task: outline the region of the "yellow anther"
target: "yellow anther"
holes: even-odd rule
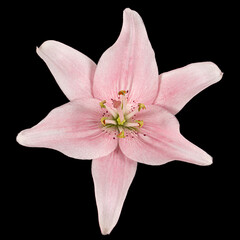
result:
[[[122,122],[120,119],[120,117],[118,117],[117,120],[118,125],[123,125],[124,124],[126,120],[124,118]]]
[[[139,124],[139,128],[141,128],[142,127],[144,123],[143,120],[136,120],[136,124],[137,122]]]
[[[123,95],[124,97],[127,92],[128,91],[122,90],[118,92],[118,95]]]
[[[106,102],[106,100],[104,100],[99,103],[101,108],[106,108],[106,106],[104,105]]]
[[[146,109],[145,105],[143,103],[139,103],[138,106],[138,111],[140,111],[142,109]]]
[[[106,125],[105,121],[107,118],[106,117],[102,117],[101,120],[102,125],[106,126],[104,125]]]
[[[117,136],[119,138],[125,138],[124,131],[123,129]]]

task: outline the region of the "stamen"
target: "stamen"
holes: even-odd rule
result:
[[[134,109],[136,110],[134,110],[125,116],[125,120],[126,118],[127,120],[131,118],[142,109],[146,109],[145,105],[141,103],[139,103],[138,106],[139,107]]]
[[[117,136],[119,138],[125,138],[124,131],[123,129]]]
[[[142,127],[144,123],[143,120],[136,120],[137,124],[138,123],[140,129]]]
[[[118,95],[123,95],[124,97],[127,92],[128,91],[122,90],[118,92]]]
[[[101,108],[106,108],[106,106],[104,105],[106,102],[106,100],[104,100],[99,103]]]
[[[123,126],[130,127],[139,127],[139,124],[137,123],[128,123],[130,122],[127,123]]]
[[[143,126],[144,122],[141,120],[137,120],[134,122],[129,122],[131,123],[127,122],[124,126],[129,127],[137,127],[141,128]]]
[[[127,120],[133,117],[138,111],[138,109],[136,109],[134,110],[125,116],[125,117]]]
[[[105,106],[105,107],[109,113],[114,117],[112,118],[116,118],[117,116],[117,112],[111,108],[107,106]]]
[[[145,105],[143,103],[139,103],[138,106],[138,111],[140,111],[142,109],[146,109]]]
[[[106,117],[102,117],[100,121],[101,121],[102,125],[105,126],[106,124],[106,120],[107,118]]]
[[[101,123],[104,127],[118,129],[118,135],[116,131],[115,134],[118,138],[123,138],[128,137],[128,134],[125,136],[124,130],[128,129],[130,132],[131,136],[136,135],[136,137],[139,131],[137,128],[142,128],[144,124],[143,120],[135,120],[136,118],[137,113],[142,109],[146,109],[146,107],[143,103],[139,103],[136,107],[136,102],[132,100],[133,104],[128,103],[128,99],[125,95],[129,92],[128,91],[122,90],[118,92],[118,96],[119,95],[117,100],[111,99],[112,101],[112,107],[106,105],[106,100],[101,101],[99,104],[101,108],[105,108],[107,110],[102,113]],[[127,121],[131,118],[130,122]],[[110,134],[111,130],[107,133]]]
[[[110,124],[117,125],[116,121],[107,119],[106,121],[105,119],[105,124]]]

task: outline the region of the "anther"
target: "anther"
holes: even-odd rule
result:
[[[142,127],[144,123],[143,120],[136,120],[136,124],[137,122],[139,126],[137,127],[141,128]]]
[[[99,103],[101,108],[106,108],[106,106],[104,105],[106,102],[106,100],[104,100]]]
[[[106,117],[102,117],[101,120],[102,125],[106,126],[104,125],[106,125],[106,120],[107,118]]]
[[[145,105],[143,103],[139,103],[138,106],[138,111],[140,111],[142,109],[146,109]]]
[[[119,138],[125,138],[124,131],[123,129],[117,136]]]
[[[118,95],[122,95],[125,96],[125,94],[129,91],[122,90],[118,92]]]

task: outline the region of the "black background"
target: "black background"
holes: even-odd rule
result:
[[[235,220],[237,216],[237,196],[238,184],[237,167],[238,156],[230,155],[234,148],[234,135],[238,130],[233,126],[237,123],[236,108],[232,107],[235,96],[233,92],[237,85],[233,70],[234,56],[238,50],[234,47],[237,30],[236,26],[237,16],[235,12],[236,6],[230,4],[199,1],[190,3],[182,2],[177,4],[173,1],[154,3],[147,1],[143,3],[124,1],[106,3],[84,2],[59,2],[55,5],[38,1],[34,3],[19,3],[3,8],[6,12],[3,24],[2,52],[6,54],[6,67],[2,70],[8,74],[2,81],[6,86],[2,94],[6,91],[8,97],[3,100],[7,117],[2,119],[5,123],[8,143],[3,148],[9,153],[3,158],[8,165],[3,171],[6,204],[2,207],[8,213],[4,219],[8,236],[17,236],[29,239],[52,237],[70,239],[122,239],[128,237],[169,239],[173,237],[197,239],[195,237],[228,236],[236,231]],[[224,73],[222,81],[210,87],[191,100],[177,116],[181,126],[181,131],[184,136],[213,156],[214,162],[210,167],[202,167],[175,161],[162,166],[155,167],[139,164],[137,172],[126,199],[119,221],[110,236],[102,236],[99,230],[91,170],[91,161],[82,161],[69,158],[54,150],[23,147],[16,143],[15,139],[18,132],[36,124],[52,109],[67,102],[67,98],[61,91],[44,63],[36,54],[35,48],[46,40],[57,40],[75,48],[91,58],[97,63],[102,53],[115,42],[120,32],[122,23],[122,11],[127,7],[136,10],[143,19],[151,42],[154,49],[160,73],[197,61],[214,61]]]

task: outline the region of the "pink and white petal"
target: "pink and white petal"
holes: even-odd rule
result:
[[[119,37],[113,46],[106,50],[100,59],[96,70],[93,82],[93,94],[95,98],[110,101],[110,99],[117,99],[117,95],[120,90],[127,90],[129,91],[128,95],[129,99],[135,100],[137,102],[142,102],[152,104],[157,95],[158,89],[158,70],[155,58],[155,55],[148,38],[144,24],[138,13],[129,9],[125,9],[123,15],[123,26]]]
[[[83,54],[76,50],[62,43],[50,40],[45,42],[37,49],[37,53],[46,63],[58,84],[61,89],[70,101],[71,100],[82,98],[92,98],[92,82],[96,67],[96,64],[89,58]]]
[[[179,160],[199,165],[210,165],[212,162],[212,157],[204,151],[183,137],[180,133],[179,128],[179,124],[175,116],[160,106],[154,105],[148,106],[146,110],[141,112],[136,117],[143,120],[144,124],[139,133],[134,135],[126,132],[128,136],[119,140],[119,144],[122,151],[127,157],[135,161],[151,165],[161,165],[173,160]]]
[[[194,63],[178,69],[163,73],[159,77],[160,85],[160,89],[159,94],[155,101],[155,104],[159,104],[165,108],[173,114],[177,114],[184,106],[187,102],[191,100],[194,96],[209,86],[217,82],[221,79],[223,74],[217,66],[217,65],[211,62],[200,62],[198,63]]]
[[[91,159],[105,156],[111,153],[117,146],[117,140],[114,141],[111,136],[102,132],[100,120],[102,111],[99,106],[99,102],[95,99],[83,99],[79,100],[73,101],[54,109],[39,123],[35,126],[29,129],[23,130],[17,137],[17,141],[22,145],[29,147],[43,147],[57,150],[70,157],[80,159]]]
[[[137,167],[137,162],[133,161],[129,159],[123,154],[119,148],[116,148],[114,152],[107,156],[100,158],[92,160],[92,174],[94,182],[96,199],[98,211],[99,222],[102,234],[105,235],[110,233],[116,224],[119,218],[128,190],[135,175]]]

